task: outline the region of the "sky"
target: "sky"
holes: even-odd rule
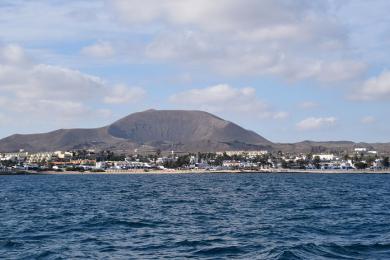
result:
[[[151,109],[178,109],[207,111],[254,131],[274,142],[346,140],[369,142],[390,142],[390,15],[390,1],[384,0],[179,0],[0,0],[0,138],[17,133],[38,133],[63,128],[88,128],[104,126],[131,113]]]

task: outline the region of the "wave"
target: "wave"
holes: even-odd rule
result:
[[[223,246],[219,247],[213,247],[196,251],[195,254],[200,255],[235,255],[244,253],[244,250],[242,249],[238,246]]]
[[[284,246],[280,247],[275,247],[267,252],[266,258],[271,259],[276,259],[280,260],[285,259],[363,259],[370,258],[371,253],[375,252],[376,255],[384,254],[382,255],[389,255],[390,251],[390,244],[381,244],[377,243],[371,244],[366,244],[356,243],[347,245],[343,245],[334,243],[324,244],[307,243],[289,247]]]

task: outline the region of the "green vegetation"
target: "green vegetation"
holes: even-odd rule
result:
[[[165,162],[164,163],[164,167],[167,168],[182,168],[190,164],[190,156],[188,155],[183,155],[185,156],[180,156],[175,160],[169,160]]]
[[[368,166],[368,164],[364,162],[357,162],[356,164],[355,162],[355,167],[358,169],[363,170],[361,169],[366,169]]]
[[[353,153],[346,151],[335,152],[330,156],[316,155],[312,153],[306,154],[299,154],[278,152],[260,153],[241,152],[234,154],[234,152],[214,153],[188,153],[179,155],[158,150],[150,154],[128,154],[118,153],[108,150],[97,152],[90,150],[78,150],[74,151],[67,151],[68,157],[62,158],[55,156],[48,157],[39,161],[32,161],[25,154],[19,158],[10,156],[0,161],[1,168],[12,168],[18,170],[28,169],[34,171],[46,171],[50,170],[67,171],[80,171],[102,172],[106,169],[126,170],[131,169],[160,169],[163,167],[171,169],[212,169],[216,170],[231,169],[250,169],[255,170],[272,168],[279,169],[322,169],[326,170],[349,169],[357,169],[361,170],[365,169],[378,170],[389,168],[389,154],[363,153]],[[94,169],[95,166],[103,169]]]
[[[98,173],[105,172],[105,170],[101,169],[91,169],[90,172],[94,173]]]
[[[389,158],[390,157],[384,157],[383,160],[382,164],[383,162],[383,167],[385,168],[389,168],[390,167]]]
[[[319,157],[320,156],[316,156],[313,160],[313,164],[316,169],[320,169],[321,165],[320,164],[321,161]]]
[[[5,167],[12,167],[17,165],[17,162],[12,161],[8,160],[4,160],[6,161],[1,161],[1,165],[3,165]]]

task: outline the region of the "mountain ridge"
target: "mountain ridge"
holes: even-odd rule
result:
[[[297,153],[341,152],[347,150],[352,150],[357,147],[364,147],[381,152],[390,152],[390,143],[357,143],[350,141],[313,141],[307,140],[295,143],[273,143],[253,131],[245,129],[238,125],[207,112],[196,110],[160,110],[150,109],[145,111],[133,113],[106,126],[94,128],[59,129],[45,133],[31,134],[15,134],[0,140],[0,152],[15,152],[21,149],[31,152],[41,152],[63,150],[92,149],[99,150],[109,150],[121,152],[131,152],[135,150],[152,152],[156,150],[186,152],[211,152],[233,150],[264,150]]]
[[[59,129],[45,133],[33,134],[15,134],[0,140],[0,152],[12,152],[21,149],[32,152],[61,150],[84,149],[95,149],[99,150],[106,149],[122,151],[127,151],[143,147],[151,149],[190,151],[214,151],[234,149],[257,149],[270,147],[273,143],[252,131],[247,130],[231,122],[204,111],[190,110],[157,110],[152,109],[141,112],[137,112],[120,119],[109,125],[98,128],[91,128]]]

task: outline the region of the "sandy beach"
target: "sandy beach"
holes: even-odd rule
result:
[[[315,174],[390,174],[390,170],[303,170],[281,169],[269,169],[265,170],[227,170],[219,171],[197,170],[150,170],[146,171],[142,170],[108,170],[104,172],[93,172],[87,171],[83,172],[73,171],[66,171],[62,172],[54,171],[40,172],[37,174],[84,174],[82,175],[91,174],[104,174],[108,175],[113,174],[230,174],[251,173],[255,174],[260,173],[264,174],[271,173],[294,173],[298,174],[302,173]]]
[[[132,174],[148,174],[155,175],[178,174],[239,174],[246,173],[257,174],[278,173],[283,174],[287,173],[296,174],[390,174],[390,169],[384,170],[317,170],[281,169],[272,169],[250,170],[230,170],[214,171],[197,169],[191,170],[176,170],[172,169],[158,170],[150,170],[134,169],[132,170],[108,170],[100,172],[86,171],[82,172],[78,171],[46,171],[38,172],[34,171],[12,172],[1,172],[0,175],[68,175],[89,175],[93,174],[100,175]]]

